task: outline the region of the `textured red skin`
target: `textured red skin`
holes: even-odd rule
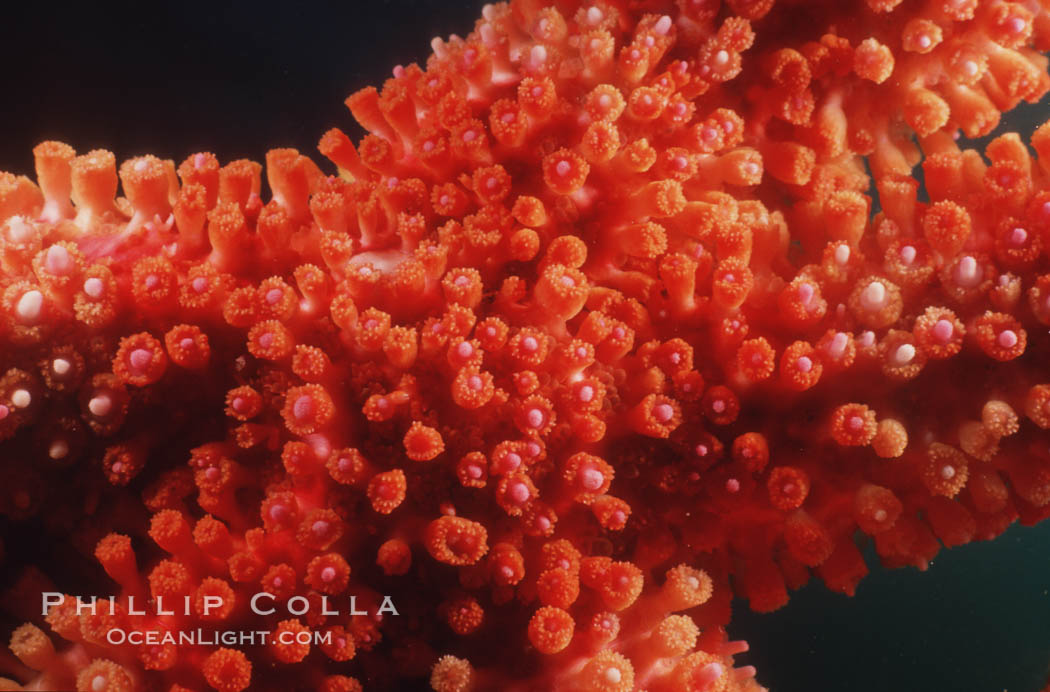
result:
[[[319,147],[344,176],[329,176],[294,150],[271,150],[264,169],[274,198],[262,203],[258,165],[193,154],[178,168],[149,156],[121,163],[119,179],[112,155],[46,143],[37,149],[37,179],[0,176],[3,352],[12,365],[0,381],[5,516],[38,524],[69,560],[89,555],[117,585],[118,611],[71,619],[66,605],[48,616],[55,654],[36,629],[20,629],[12,675],[39,688],[92,684],[103,672],[110,689],[246,688],[255,689],[354,689],[335,662],[347,660],[366,689],[399,689],[427,678],[435,690],[486,689],[757,689],[753,668],[734,669],[724,630],[732,589],[759,610],[776,609],[813,574],[848,594],[867,571],[853,540],[858,528],[872,533],[884,565],[924,567],[940,547],[995,537],[1017,518],[1032,524],[1050,513],[1046,358],[1048,216],[1045,157],[1033,161],[1016,135],[997,138],[980,157],[959,151],[950,134],[985,135],[1005,110],[1046,93],[1047,20],[1016,4],[993,2],[951,14],[884,4],[729,2],[725,8],[653,2],[551,9],[526,1],[489,9],[468,39],[437,43],[425,70],[400,67],[382,90],[357,91],[346,103],[368,134],[356,147],[339,131],[326,133]],[[104,632],[124,620],[138,628],[194,629],[204,621],[203,596],[235,592],[223,628],[330,631],[344,643],[307,653],[295,646],[139,649],[105,644]],[[32,607],[49,576],[30,567],[5,596],[10,611],[44,626]],[[308,614],[253,615],[246,602],[263,587],[307,598]],[[714,591],[691,600],[663,583],[681,563],[704,569]],[[548,601],[575,633],[553,648],[531,622]],[[919,151],[899,134],[902,121],[920,132],[930,206],[916,200],[910,175]],[[170,616],[125,614],[148,595],[191,599],[193,607]],[[676,649],[660,623],[683,608],[702,634]],[[450,617],[466,595],[483,610],[482,625],[454,635]],[[872,219],[860,155],[868,155],[883,210]],[[405,498],[378,513],[387,478]],[[320,614],[322,591],[341,601],[338,615]],[[559,568],[580,588],[550,586]],[[1047,152],[1043,127],[1031,139],[1037,154]],[[378,614],[388,594],[401,615]]]

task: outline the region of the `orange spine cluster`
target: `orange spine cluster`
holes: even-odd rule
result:
[[[1045,370],[1050,320],[1050,124],[1031,135],[1035,157],[1017,134],[1000,134],[981,152],[960,148],[957,138],[991,133],[1003,112],[1048,93],[1049,15],[1035,2],[746,2],[515,1],[488,6],[467,38],[435,39],[426,65],[398,66],[383,87],[357,90],[345,103],[366,134],[357,142],[333,128],[318,143],[334,174],[293,149],[270,150],[263,165],[197,153],[177,165],[147,155],[117,164],[112,153],[47,142],[36,147],[36,180],[0,172],[0,446],[0,511],[14,522],[35,521],[61,549],[90,556],[114,584],[112,605],[90,609],[69,594],[13,633],[17,684],[109,691],[210,689],[396,689],[425,680],[438,692],[541,689],[742,692],[759,690],[754,668],[733,666],[747,644],[728,641],[724,628],[734,592],[762,612],[778,608],[812,576],[849,595],[868,571],[855,538],[869,534],[884,565],[925,567],[941,547],[995,537],[1018,518],[1029,524],[1050,516],[1050,389]],[[180,645],[163,636],[195,628],[270,631],[268,646]],[[61,580],[27,567],[5,601]],[[110,641],[116,627],[153,632],[157,645]],[[135,611],[147,599],[178,605],[174,614]],[[925,197],[912,172],[922,161]]]

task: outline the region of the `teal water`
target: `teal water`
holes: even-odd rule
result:
[[[744,601],[736,602],[730,634],[748,640],[753,650],[740,659],[759,667],[758,680],[775,692],[1037,692],[1046,681],[1050,662],[1050,524],[1030,528],[1015,525],[995,541],[977,543],[941,551],[924,574],[913,568],[886,570],[879,567],[872,550],[865,553],[872,573],[861,583],[854,598],[831,593],[816,579],[792,596],[791,602],[784,609],[765,616],[749,612]]]

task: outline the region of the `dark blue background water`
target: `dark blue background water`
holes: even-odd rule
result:
[[[246,156],[260,161],[267,148],[289,145],[314,155],[317,138],[329,127],[355,128],[341,102],[353,89],[385,80],[392,65],[424,59],[431,36],[470,30],[482,3],[396,0],[359,3],[348,1],[328,6],[306,3],[188,5],[79,3],[68,9],[44,2],[5,8],[0,77],[0,170],[32,172],[31,146],[44,139],[62,139],[82,152],[98,146],[114,150],[119,160],[146,152],[181,161],[188,153],[208,149],[225,161]],[[1034,529],[1013,528],[996,543],[971,545],[941,553],[925,575],[913,569],[872,572],[852,599],[830,593],[814,583],[795,595],[788,607],[772,615],[754,615],[741,606],[735,616],[731,634],[750,641],[754,650],[744,658],[760,668],[759,679],[776,692],[1036,692],[1046,677],[1050,654],[1050,525]],[[1050,115],[1045,105],[1011,119],[1010,125],[1025,132]]]

